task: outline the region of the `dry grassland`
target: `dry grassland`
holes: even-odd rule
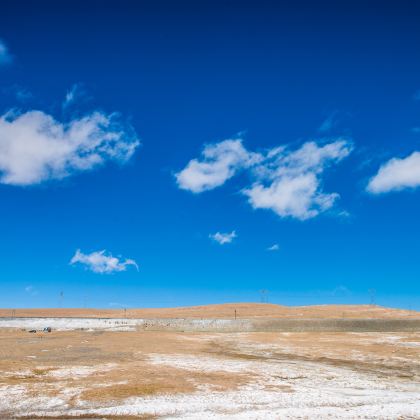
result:
[[[26,331],[0,330],[0,418],[105,418],[109,419],[148,418],[246,418],[253,419],[286,418],[416,418],[420,410],[420,333],[262,333],[206,334],[202,333],[73,331],[30,334]]]

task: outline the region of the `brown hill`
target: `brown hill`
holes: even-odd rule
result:
[[[391,318],[420,318],[420,312],[369,305],[324,305],[291,307],[265,303],[229,303],[200,306],[167,308],[121,309],[94,309],[68,308],[6,309],[0,309],[0,317],[69,317],[104,318],[119,318],[123,317],[132,318],[234,318],[236,310],[236,318],[287,318],[291,319],[308,318],[374,318],[378,319]]]

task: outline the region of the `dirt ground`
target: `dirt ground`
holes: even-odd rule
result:
[[[333,418],[418,419],[420,411],[420,333],[214,333],[71,331],[33,334],[18,330],[0,330],[0,418],[105,418],[109,419],[152,418],[228,419]]]
[[[304,318],[374,318],[378,319],[401,318],[420,318],[420,312],[382,307],[373,305],[335,305],[301,306],[292,307],[263,303],[234,303],[230,304],[224,304],[188,307],[168,308],[122,309],[115,310],[105,309],[60,308],[50,309],[0,309],[0,317],[79,317],[100,318],[104,317],[115,318],[125,317],[131,318],[234,318],[236,313],[236,318],[291,318],[295,319]]]

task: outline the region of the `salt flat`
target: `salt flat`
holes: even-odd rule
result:
[[[0,418],[192,418],[266,419],[275,418],[369,418],[373,419],[420,418],[420,332],[379,333],[323,332],[289,333],[267,332],[245,333],[189,333],[162,331],[59,331],[32,334],[22,330],[2,329],[0,333]]]

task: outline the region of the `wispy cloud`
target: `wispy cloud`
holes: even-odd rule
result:
[[[16,113],[11,111],[0,117],[0,182],[4,184],[19,185],[29,185],[38,184],[48,180],[61,179],[82,171],[87,171],[99,166],[110,160],[125,162],[132,156],[140,143],[134,130],[130,125],[123,122],[118,114],[106,114],[97,111],[85,116],[73,119],[68,122],[59,122],[52,116],[42,111],[30,111],[23,113]]]
[[[246,169],[248,173],[255,180],[253,184],[243,189],[242,193],[247,196],[252,207],[256,209],[270,209],[281,217],[292,217],[302,220],[309,219],[333,207],[339,197],[339,193],[323,193],[322,188],[322,175],[329,166],[336,164],[349,155],[352,150],[352,143],[345,139],[339,138],[329,143],[320,145],[313,141],[306,143],[297,150],[291,150],[286,146],[280,146],[269,150],[264,153],[255,153],[247,151],[242,144],[241,140],[228,140],[209,146],[205,147],[202,160],[192,159],[185,169],[176,175],[179,187],[198,193],[223,185],[230,178],[240,169]]]
[[[276,244],[278,243],[274,244],[271,246],[267,248],[267,252],[268,251],[272,252],[279,251],[280,248],[278,244]]]
[[[343,285],[340,285],[338,286],[330,292],[332,296],[339,297],[348,296],[352,294],[351,290],[347,287]]]
[[[28,102],[33,99],[33,94],[27,89],[17,84],[13,84],[13,85],[5,87],[1,89],[2,93],[12,98],[17,101],[21,104],[24,104]]]
[[[229,233],[224,233],[216,232],[215,234],[211,234],[210,233],[209,238],[222,245],[230,243],[237,237],[237,235],[235,231],[233,231]]]
[[[224,184],[229,179],[233,177],[240,169],[248,167],[254,164],[261,157],[257,154],[248,152],[244,147],[241,139],[230,139],[211,145],[206,145],[203,151],[201,159],[194,159],[189,162],[186,167],[175,175],[178,186],[182,189],[188,190],[194,193],[200,193],[204,191],[213,189]]]
[[[67,111],[71,108],[73,108],[76,106],[80,106],[81,103],[86,103],[92,100],[92,97],[88,93],[85,87],[82,83],[75,83],[66,93],[65,98],[62,105],[63,111]]]
[[[337,123],[337,112],[335,111],[331,113],[324,119],[324,120],[318,129],[318,131],[324,133],[328,132],[334,128]]]
[[[32,296],[34,296],[38,295],[38,291],[37,290],[34,286],[30,285],[29,285],[27,286],[26,286],[24,290],[26,290],[24,291]]]
[[[12,57],[5,43],[0,39],[0,66],[8,64],[12,62]]]
[[[79,264],[84,265],[87,269],[92,271],[96,273],[104,273],[108,274],[117,272],[126,271],[128,266],[134,266],[138,271],[138,266],[136,262],[132,259],[128,259],[122,260],[121,257],[115,257],[108,253],[105,250],[93,252],[89,254],[85,254],[78,249],[75,254],[70,261],[70,265]]]
[[[113,302],[109,302],[109,306],[111,307],[126,308],[131,305],[124,304],[126,303]]]
[[[367,186],[367,191],[373,194],[388,193],[386,192],[397,191],[409,188],[415,188],[420,186],[420,152],[414,152],[406,158],[394,158],[389,160],[380,167],[376,175],[371,178]]]

